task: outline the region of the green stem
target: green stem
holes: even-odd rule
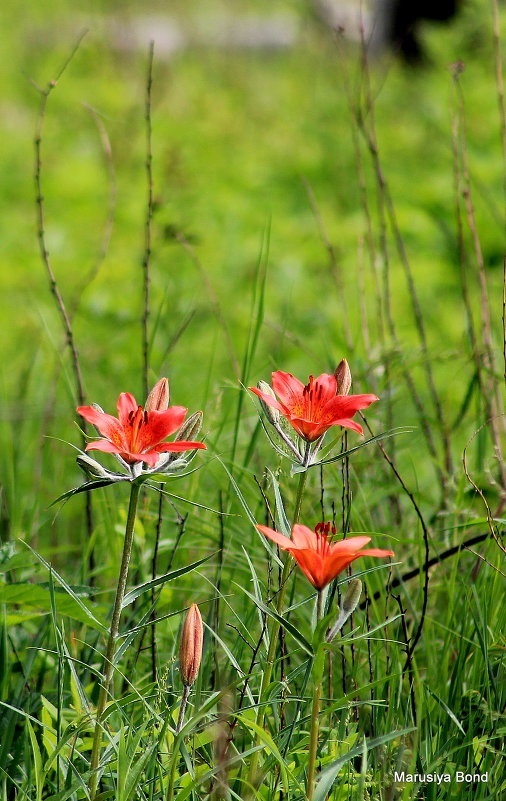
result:
[[[256,722],[261,730],[264,725],[266,706],[266,695],[271,679],[280,627],[279,621],[272,619],[270,627],[269,646],[265,667],[262,676]],[[276,610],[281,616],[288,577],[291,567],[291,561],[289,557],[284,561],[277,601]],[[302,502],[307,475],[307,471],[303,471],[300,475],[295,504],[293,526],[299,523]],[[254,786],[258,769],[259,749],[252,754],[249,772],[249,783]],[[259,746],[261,742],[261,737],[257,734],[254,745]],[[307,458],[311,443],[307,443],[304,458]]]
[[[179,714],[176,729],[176,734],[179,734],[183,725],[185,712],[191,688],[190,684],[184,686],[183,694],[180,706]]]
[[[314,685],[313,692],[312,707],[310,727],[309,756],[306,794],[307,796],[307,801],[312,801],[315,787],[316,762],[316,758],[319,735],[319,722],[320,704],[322,689],[322,679],[320,675]],[[322,590],[318,590],[317,603],[316,625],[318,625],[322,617],[322,613],[323,609],[322,604],[323,597]]]
[[[180,706],[177,724],[175,732],[175,736],[172,756],[172,761],[169,774],[169,780],[166,801],[173,801],[176,769],[179,760],[178,755],[180,748],[180,732],[183,726],[186,707],[191,689],[191,685],[184,685],[184,689]]]
[[[122,557],[109,633],[104,661],[103,674],[96,712],[94,733],[90,765],[90,776],[89,785],[90,801],[94,801],[98,783],[98,771],[101,748],[103,724],[102,719],[108,696],[114,669],[114,657],[117,635],[118,637],[120,619],[125,592],[134,534],[134,528],[140,487],[139,483],[131,482],[130,498]]]

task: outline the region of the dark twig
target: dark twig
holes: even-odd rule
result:
[[[498,547],[506,554],[506,549],[500,540],[494,524],[494,522],[491,510],[487,500],[483,492],[470,475],[467,464],[467,450],[468,444],[463,452],[463,464],[465,475],[469,482],[474,488],[479,495],[485,507],[487,516],[487,521],[490,532]],[[471,442],[480,430],[480,429],[472,436],[470,442]]]
[[[70,352],[77,399],[79,405],[85,405],[85,395],[78,351],[74,336],[70,317],[67,310],[55,276],[46,240],[45,227],[45,213],[44,198],[42,188],[42,139],[48,102],[51,94],[76,54],[87,31],[85,29],[78,38],[71,52],[64,62],[54,79],[50,80],[45,89],[40,87],[32,81],[40,95],[40,99],[35,132],[34,145],[35,162],[34,167],[34,177],[36,193],[36,211],[37,235],[41,257],[49,280],[49,287],[61,320],[65,336],[65,340]],[[92,503],[90,493],[86,493],[85,508],[87,534],[89,539],[93,532],[93,524]],[[83,432],[82,444],[84,449],[86,441],[87,424],[80,419],[80,426]],[[93,552],[90,552],[89,568],[92,574],[94,566]]]
[[[413,676],[411,675],[412,667],[412,657],[413,651],[410,645],[410,640],[407,628],[405,609],[403,609],[401,599],[399,595],[392,595],[399,608],[401,625],[404,641],[406,646],[405,650],[407,658],[406,659],[406,664],[403,670],[408,672],[409,690],[410,700],[414,724],[416,725],[417,721],[417,716],[416,701],[414,691]]]
[[[363,37],[363,31],[361,27],[362,39],[362,67],[365,86],[365,100],[366,104],[365,113],[360,115],[360,129],[367,144],[383,201],[385,210],[389,221],[396,247],[404,272],[412,307],[414,319],[423,356],[423,363],[429,389],[439,425],[445,459],[444,487],[446,487],[447,480],[452,471],[452,459],[448,428],[444,416],[440,397],[436,387],[433,374],[422,312],[408,255],[397,219],[396,209],[392,197],[381,163],[375,123],[374,102],[372,95],[366,43]]]
[[[491,436],[499,470],[502,493],[501,501],[502,505],[506,502],[506,469],[501,446],[501,433],[498,425],[502,414],[502,401],[496,378],[493,342],[487,282],[484,260],[476,222],[471,190],[471,185],[466,148],[463,144],[461,148],[462,174],[462,188],[469,230],[472,238],[476,261],[480,291],[481,333],[483,352],[483,364],[487,383],[484,394],[490,425]],[[454,70],[453,75],[458,97],[458,108],[459,122],[462,133],[462,137],[465,144],[464,113],[464,100],[460,80],[460,70]]]
[[[496,71],[496,75],[497,95],[501,129],[501,137],[503,161],[503,180],[504,208],[503,212],[505,229],[506,234],[506,112],[504,92],[503,69],[501,50],[500,25],[500,20],[498,4],[498,0],[492,0],[493,24],[493,33]]]
[[[398,252],[403,266],[410,295],[417,329],[424,357],[424,365],[432,398],[440,424],[440,428],[445,454],[445,471],[439,466],[437,452],[430,423],[427,415],[426,406],[419,397],[414,381],[406,365],[401,361],[403,376],[416,408],[429,451],[432,457],[441,487],[443,504],[446,497],[448,477],[451,467],[451,454],[448,434],[443,417],[439,396],[435,387],[429,357],[422,315],[408,257],[396,218],[395,208],[381,162],[376,132],[374,108],[375,101],[372,92],[364,31],[361,26],[362,49],[361,71],[364,99],[360,98],[356,102],[349,94],[349,104],[356,127],[362,136],[369,152],[374,171],[378,189],[377,196],[380,225],[380,251],[383,263],[384,298],[386,322],[396,354],[400,354],[401,350],[391,307],[389,277],[388,222],[391,227]],[[356,144],[355,150],[360,153],[360,148]],[[361,192],[364,200],[365,193]]]
[[[421,572],[426,572],[432,567],[442,562],[465,549],[467,549],[471,546],[487,540],[491,536],[490,533],[483,533],[470,538],[457,545],[447,549],[434,557],[428,560],[421,565],[405,573],[398,577],[393,578],[390,585],[391,589],[394,589],[410,580],[419,576]],[[382,598],[384,594],[384,590],[377,590],[372,597],[375,601]],[[360,605],[361,609],[365,608],[367,601],[363,601]]]
[[[77,399],[80,405],[84,404],[85,397],[79,358],[70,319],[53,270],[45,235],[45,211],[41,177],[42,163],[41,146],[47,106],[50,95],[75,55],[86,33],[83,31],[70,54],[65,61],[55,79],[51,80],[45,89],[37,87],[40,95],[40,101],[37,119],[34,144],[35,152],[35,164],[34,175],[36,190],[37,234],[41,256],[49,279],[50,289],[60,315],[65,334],[67,344],[71,353],[73,370],[75,379]],[[85,423],[80,423],[84,431]]]
[[[506,384],[506,256],[503,261],[503,287],[502,310],[503,334],[503,356],[504,378]]]
[[[151,591],[151,603],[153,608],[150,616],[151,626],[150,639],[152,680],[154,684],[157,678],[156,663],[156,606],[157,595],[154,586]],[[155,537],[151,568],[151,578],[154,580],[157,574],[157,567],[159,546],[163,516],[163,493],[159,492],[158,510]],[[160,486],[163,490],[164,485]]]
[[[411,503],[422,528],[424,548],[424,565],[428,564],[429,560],[429,530],[426,524],[420,509],[413,494],[405,484],[394,463],[385,450],[381,442],[376,442],[382,454]],[[425,571],[422,608],[417,628],[407,647],[407,655],[406,662],[403,668],[403,673],[407,670],[411,663],[413,653],[421,636],[426,614],[428,599],[428,589],[429,581],[428,570]],[[370,426],[362,413],[361,415],[365,425],[373,437],[374,435]]]
[[[146,398],[149,393],[149,328],[150,306],[150,271],[152,247],[153,188],[152,157],[152,122],[151,118],[152,102],[153,63],[154,57],[154,42],[151,40],[149,48],[145,102],[146,152],[147,201],[145,223],[145,241],[142,265],[143,275],[143,305],[142,328],[142,350],[144,394]]]

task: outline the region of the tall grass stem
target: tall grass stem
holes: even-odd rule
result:
[[[307,797],[308,801],[312,801],[315,787],[316,759],[317,750],[319,735],[319,718],[321,701],[322,685],[322,673],[316,678],[313,691],[310,732],[307,783]],[[323,595],[322,590],[318,590],[317,598],[316,621],[317,627],[322,618],[323,604]]]
[[[108,639],[104,661],[103,677],[96,711],[94,732],[90,768],[91,773],[89,784],[90,800],[94,801],[98,783],[98,772],[102,735],[102,719],[112,679],[114,667],[114,656],[116,640],[119,632],[119,626],[122,607],[126,586],[134,534],[134,528],[139,494],[141,485],[134,482],[131,485],[129,506],[125,532],[125,536],[122,557]]]
[[[263,671],[259,697],[259,705],[256,723],[261,730],[265,722],[266,703],[265,705],[267,690],[271,679],[277,643],[280,629],[280,625],[277,620],[273,620],[270,628],[269,647],[264,671]],[[299,523],[302,502],[307,476],[307,471],[303,471],[300,475],[294,509],[293,526]],[[276,605],[278,614],[282,614],[282,610],[288,577],[290,570],[290,561],[289,556],[284,563],[280,582],[280,586]],[[249,772],[249,783],[254,786],[258,767],[259,751],[252,753]],[[310,443],[306,443],[305,460],[310,450]],[[260,746],[260,738],[257,734],[255,745]]]

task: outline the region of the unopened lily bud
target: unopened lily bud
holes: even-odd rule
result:
[[[355,610],[360,600],[362,589],[362,583],[360,579],[351,579],[348,584],[348,588],[342,604],[343,612],[349,617]]]
[[[181,636],[179,656],[180,664],[180,672],[184,686],[191,686],[196,680],[200,666],[202,656],[203,640],[203,626],[201,614],[197,605],[192,604],[187,614],[183,627]]]
[[[347,591],[343,601],[342,609],[339,611],[339,615],[337,621],[329,631],[326,638],[328,642],[331,642],[342,628],[348,619],[355,610],[360,600],[362,589],[362,582],[358,579],[351,579],[349,582]]]
[[[272,407],[267,404],[260,398],[259,398],[262,409],[271,424],[276,427],[279,425],[280,418],[280,414],[279,410]],[[267,382],[260,380],[257,384],[257,388],[261,391],[277,400],[276,396],[271,386]]]
[[[201,429],[202,425],[203,415],[203,411],[197,411],[188,417],[186,421],[182,425],[175,436],[173,441],[194,441]]]
[[[76,461],[80,468],[89,476],[96,478],[111,478],[114,474],[109,471],[98,462],[92,458],[85,454],[80,454],[76,457]]]
[[[334,372],[337,383],[336,391],[336,395],[348,395],[351,387],[352,378],[350,369],[346,359],[342,359]]]
[[[163,411],[167,410],[169,403],[169,386],[167,378],[163,377],[157,382],[149,394],[144,407],[144,410],[148,412],[157,411]]]

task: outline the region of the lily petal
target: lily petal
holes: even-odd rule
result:
[[[147,413],[147,421],[145,425],[139,433],[139,450],[147,449],[159,443],[168,436],[181,427],[187,412],[187,408],[180,406],[173,406],[164,411],[154,411]]]
[[[363,556],[363,555],[367,556],[384,557],[391,557],[395,555],[393,551],[389,550],[377,549],[374,548],[362,550],[358,556]]]
[[[371,538],[367,536],[355,536],[357,537],[352,537],[333,543],[330,547],[332,554],[337,553],[349,553],[353,554],[357,551],[364,547],[367,543],[371,541]],[[361,555],[365,552],[361,552]]]
[[[86,420],[97,428],[103,436],[117,444],[120,445],[125,443],[124,433],[123,428],[118,419],[106,413],[99,411],[92,406],[77,407],[77,412]]]
[[[266,526],[262,525],[257,525],[256,528],[262,533],[273,541],[280,546],[283,550],[287,550],[293,547],[293,543],[291,539],[280,533]]]
[[[127,426],[129,422],[129,417],[132,412],[134,413],[137,411],[138,405],[134,396],[130,393],[120,393],[117,403],[118,417],[122,426]]]
[[[324,582],[325,572],[325,563],[321,556],[311,549],[296,549],[290,551],[304,573],[308,579],[316,588],[321,589],[325,586],[328,581]]]
[[[268,405],[274,408],[279,410],[284,416],[289,415],[289,411],[286,406],[278,401],[270,395],[260,390],[256,386],[247,388],[259,397]]]
[[[306,526],[299,524],[294,524],[292,531],[292,548],[302,548],[306,549],[310,548],[316,551],[317,543],[317,539],[318,535],[312,530]]]
[[[300,406],[304,387],[301,381],[294,377],[292,374],[281,371],[272,372],[272,387],[274,391],[278,396],[282,403],[290,410]]]

